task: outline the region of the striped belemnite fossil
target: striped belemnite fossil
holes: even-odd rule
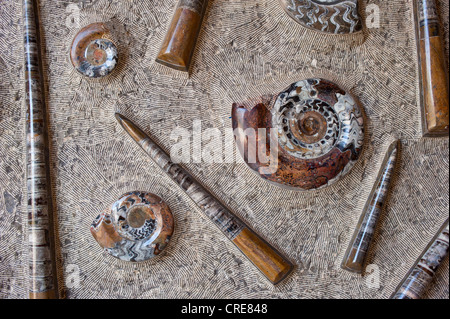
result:
[[[449,247],[449,220],[447,219],[436,235],[426,248],[421,256],[407,274],[397,288],[391,297],[391,299],[421,299],[428,288],[444,258],[448,255]]]
[[[37,0],[23,0],[24,45],[25,83],[25,99],[27,107],[26,126],[26,150],[27,158],[26,162],[27,182],[27,204],[29,267],[29,299],[46,299],[57,298],[59,295],[57,278],[53,223],[53,209],[51,191],[48,133],[44,85],[41,56],[41,47],[39,29],[39,5]]]
[[[80,30],[73,40],[70,52],[70,60],[77,71],[83,75],[92,78],[100,78],[108,75],[114,70],[118,62],[118,51],[116,45],[112,42],[110,32],[106,24],[104,23],[93,23]]]
[[[387,196],[396,164],[398,153],[398,148],[399,140],[389,146],[384,161],[383,159],[381,170],[376,183],[376,188],[372,190],[367,203],[345,255],[342,264],[342,268],[351,272],[362,273],[371,242]]]
[[[156,62],[179,71],[188,72],[200,30],[203,17],[209,0],[180,0],[177,7],[159,53],[156,59]]]
[[[109,212],[102,212],[91,225],[91,232],[94,237],[102,248],[108,253],[113,256],[124,261],[139,262],[147,260],[160,254],[165,248],[169,242],[174,232],[174,221],[173,216],[167,204],[159,196],[146,192],[134,191],[122,195],[120,199],[113,204]]]
[[[338,181],[349,172],[359,158],[362,151],[364,140],[364,121],[362,110],[351,95],[340,88],[335,84],[327,80],[317,78],[304,80],[294,83],[270,101],[258,104],[249,109],[246,105],[235,103],[232,109],[232,129],[237,130],[236,141],[239,150],[248,166],[262,178],[279,186],[294,190],[314,190],[328,186]],[[249,130],[254,132],[254,137],[247,134]],[[254,156],[256,147],[258,151],[258,157]]]
[[[132,122],[121,114],[116,113],[117,120],[124,129],[133,139],[153,160],[192,200],[200,209],[220,230],[273,284],[277,284],[287,277],[293,268],[293,265],[286,259],[274,248],[254,232],[242,221],[225,207],[215,198],[183,168],[177,164],[171,161],[170,157],[155,143],[150,139],[151,138]]]
[[[303,26],[310,29],[332,34],[348,34],[358,32],[362,30],[362,22],[358,10],[358,0],[279,0],[281,5],[290,17]]]

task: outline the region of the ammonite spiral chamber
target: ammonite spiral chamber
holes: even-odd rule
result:
[[[351,95],[339,88],[336,84],[322,79],[309,79],[294,83],[284,91],[280,93],[274,101],[273,107],[270,111],[267,104],[261,103],[249,109],[241,105],[235,104],[232,111],[233,126],[236,136],[236,141],[245,161],[251,169],[265,179],[278,185],[296,190],[309,190],[318,189],[332,184],[348,173],[359,157],[362,150],[364,138],[364,119],[361,109]]]
[[[93,223],[91,227],[91,232],[94,237],[102,248],[111,255],[122,260],[136,262],[144,261],[159,255],[167,245],[173,235],[174,227],[174,222],[172,213],[166,203],[159,197],[154,194],[136,191],[125,194],[111,206],[111,212],[104,212],[99,215]]]
[[[93,23],[80,30],[73,41],[70,53],[71,62],[78,72],[90,78],[98,78],[103,77],[111,73],[118,63],[118,51],[116,46],[111,39],[110,32],[105,23]]]

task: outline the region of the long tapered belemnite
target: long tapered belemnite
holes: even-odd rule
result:
[[[404,278],[391,297],[391,299],[421,299],[426,291],[442,261],[447,256],[449,249],[449,220],[447,220],[424,251],[413,267]]]
[[[38,4],[36,0],[23,0],[24,46],[25,81],[25,98],[27,106],[26,128],[27,178],[27,207],[29,263],[29,299],[50,299],[58,297],[53,232],[53,216],[50,178],[47,123],[41,60],[40,47]]]
[[[319,78],[311,78],[295,82],[281,92],[267,100],[263,103],[259,102],[249,109],[248,102],[232,104],[232,127],[236,134],[235,138],[237,149],[250,169],[263,179],[280,187],[292,190],[311,191],[327,187],[341,180],[351,169],[359,159],[364,146],[364,134],[365,122],[362,109],[350,93],[343,90],[336,84],[328,80]]]
[[[279,0],[281,6],[292,19],[301,25],[309,29],[331,34],[350,34],[361,31],[363,27],[363,22],[359,14],[359,9],[358,0],[323,0],[319,1],[303,0]]]
[[[177,164],[173,163],[168,155],[157,145],[139,128],[133,123],[122,115],[117,113],[115,114],[118,121],[124,129],[141,147],[168,176],[189,196],[208,218],[218,227],[227,238],[232,241],[251,262],[275,285],[286,278],[293,268],[293,265],[287,260],[274,248],[255,233],[242,221],[227,209],[204,188],[201,184],[194,180],[187,171]]]
[[[435,0],[415,0],[418,34],[421,84],[422,88],[423,118],[423,132],[424,136],[441,136],[449,134],[449,107],[448,84],[448,71],[443,46],[443,40],[440,33],[438,12]]]
[[[202,22],[204,13],[208,2],[208,0],[180,0],[177,7],[160,51],[156,59],[156,62],[177,70],[188,72]]]
[[[372,191],[363,213],[358,223],[354,234],[344,257],[342,264],[342,268],[351,272],[362,273],[372,239],[389,190],[389,187],[395,167],[398,153],[398,140],[390,146],[383,163],[382,169],[377,180],[376,188]]]

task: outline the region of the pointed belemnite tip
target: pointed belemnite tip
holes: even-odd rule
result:
[[[122,114],[117,112],[115,115],[116,119],[119,123],[125,130],[129,131],[130,128],[135,126],[134,123],[127,118],[123,115]]]
[[[115,116],[117,121],[120,122],[125,118],[123,115],[117,112],[116,111]]]

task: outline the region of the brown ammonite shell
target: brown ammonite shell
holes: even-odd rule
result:
[[[103,77],[111,73],[118,63],[118,51],[116,46],[109,38],[110,33],[108,27],[103,23],[93,23],[80,30],[73,40],[70,52],[70,60],[78,72],[90,78],[98,78]]]
[[[364,119],[361,109],[352,96],[333,83],[323,79],[308,79],[294,83],[272,100],[273,108],[269,111],[269,105],[260,103],[250,109],[238,104],[234,104],[232,110],[232,119],[238,148],[249,167],[263,178],[280,186],[296,190],[309,190],[318,189],[332,184],[346,175],[356,162],[361,154],[364,140]]]
[[[358,32],[362,30],[362,22],[358,10],[358,0],[279,0],[281,5],[288,15],[298,23],[309,29],[332,34],[348,34]]]
[[[110,213],[104,212],[99,215],[92,224],[90,229],[92,234],[102,248],[111,255],[124,261],[139,262],[144,261],[159,255],[169,242],[174,232],[174,221],[173,216],[167,204],[158,196],[150,193],[136,191],[125,194],[117,201],[112,205]]]

